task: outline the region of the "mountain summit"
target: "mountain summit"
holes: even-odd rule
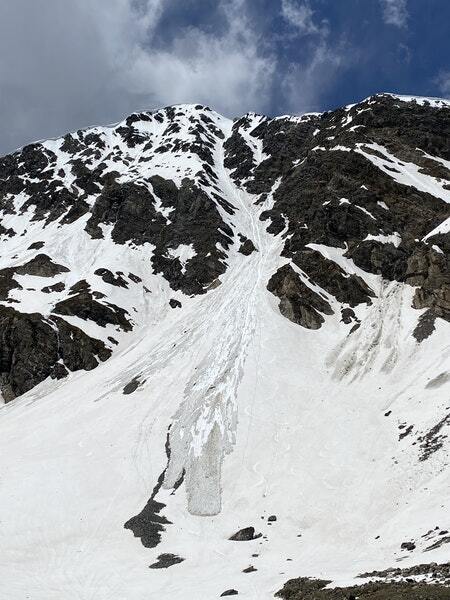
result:
[[[327,113],[270,118],[252,113],[232,121],[201,105],[179,105],[131,115],[119,124],[77,131],[60,138],[32,144],[0,159],[0,444],[4,458],[1,476],[0,514],[3,557],[0,573],[9,600],[88,600],[207,599],[238,593],[241,598],[272,598],[288,579],[314,576],[341,585],[364,582],[356,576],[396,568],[399,582],[413,575],[427,579],[431,566],[449,559],[449,371],[448,345],[450,313],[450,101],[382,94]],[[435,580],[450,581],[450,570],[436,567]],[[285,585],[282,598],[310,598],[292,595]]]

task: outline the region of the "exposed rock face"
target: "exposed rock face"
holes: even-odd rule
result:
[[[122,273],[118,273],[114,274],[108,269],[104,268],[100,268],[95,271],[94,274],[100,276],[104,282],[108,283],[115,286],[126,288],[128,288],[128,283],[124,278]]]
[[[268,284],[268,290],[280,298],[279,307],[281,314],[295,323],[299,324],[309,329],[318,329],[324,321],[323,314],[332,314],[333,311],[326,299],[308,287],[290,265],[286,265],[282,267],[273,275]]]
[[[375,296],[374,292],[367,285],[362,278],[354,274],[349,274],[335,262],[326,258],[319,252],[306,247],[305,249],[295,253],[293,257],[293,261],[308,277],[313,282],[333,296],[340,302],[347,303],[352,307],[362,303],[371,304],[370,298]]]
[[[29,390],[48,377],[59,378],[69,370],[74,371],[81,369],[89,370],[95,368],[99,362],[108,359],[111,353],[102,341],[91,338],[82,331],[60,318],[44,319],[41,315],[20,313],[10,307],[0,306],[0,390],[5,401],[11,400]]]
[[[55,284],[48,286],[43,287],[41,291],[45,293],[60,292],[64,290],[66,285],[62,282],[60,282]]]
[[[256,534],[254,527],[250,526],[250,527],[245,528],[238,531],[229,538],[230,540],[235,541],[248,541],[253,540],[259,538],[263,534]]]
[[[0,270],[0,300],[8,300],[9,292],[14,289],[22,289],[22,287],[13,276],[18,275],[27,275],[51,278],[59,274],[64,273],[70,270],[65,266],[53,263],[47,255],[43,254],[39,254],[25,264],[13,268],[8,267]]]
[[[257,250],[253,242],[249,239],[244,236],[241,236],[241,244],[238,251],[245,256],[248,256]]]
[[[169,553],[165,553],[158,556],[158,561],[154,563],[148,568],[155,569],[167,568],[176,564],[182,563],[185,559],[173,554]]]
[[[242,570],[242,572],[247,574],[249,573],[256,572],[257,570],[254,566],[250,565],[250,566]]]
[[[156,246],[152,260],[155,272],[162,273],[174,289],[181,290],[188,294],[204,293],[205,287],[226,270],[223,262],[227,254],[217,248],[218,243],[226,250],[231,243],[232,231],[223,221],[213,199],[186,177],[179,190],[173,182],[156,176],[149,178],[147,185],[130,183],[113,185],[104,189],[98,197],[92,209],[92,214],[85,228],[93,238],[103,237],[100,224],[114,224],[110,235],[114,241],[121,244],[129,242],[141,245],[147,242]],[[193,244],[196,255],[188,264],[185,272],[179,261],[175,262],[169,255],[170,249],[175,249],[182,244]],[[162,208],[170,211],[171,217],[170,223],[155,207],[156,200],[148,188],[148,184],[159,193]]]
[[[298,264],[314,269],[314,280],[322,288],[326,282],[334,288],[329,290],[338,300],[353,306],[372,295],[363,281],[350,281],[342,288],[336,265],[332,268],[315,254],[305,266],[305,254],[298,260],[297,255],[311,244],[342,248],[345,256],[365,271],[420,287],[416,292],[413,304],[414,308],[430,308],[430,317],[449,318],[448,289],[448,235],[437,234],[423,239],[449,217],[449,206],[443,199],[450,173],[438,160],[448,158],[448,138],[450,126],[450,111],[446,108],[434,108],[399,101],[387,95],[368,100],[347,110],[333,111],[296,124],[279,120],[279,130],[287,128],[285,140],[295,137],[303,143],[284,144],[280,170],[281,182],[274,194],[274,207],[263,216],[271,222],[269,228],[275,232],[281,231],[288,223],[288,235],[283,254]],[[264,152],[271,156],[255,170],[254,179],[246,183],[249,189],[267,193],[275,180],[272,170],[274,148],[280,148],[276,125],[272,123],[259,126],[252,134],[262,139]],[[404,165],[403,160],[414,163],[422,173],[440,178],[442,183],[439,198],[422,189],[415,188],[411,180],[405,184],[396,181],[387,167],[391,163],[395,171]],[[378,237],[398,236],[396,244],[373,239]],[[431,144],[434,150],[435,161],[425,157]],[[427,135],[424,127],[431,127]],[[422,119],[426,112],[425,125]]]
[[[291,579],[275,595],[285,600],[340,600],[344,599],[353,600],[359,599],[364,600],[413,600],[443,600],[449,597],[449,588],[444,585],[430,585],[412,580],[392,583],[380,582],[367,583],[362,585],[342,588],[325,588],[331,581],[302,578]]]
[[[238,229],[238,202],[224,182],[224,170],[238,188],[254,195],[254,204],[268,206],[260,216],[270,234],[282,237],[281,266],[267,280],[267,289],[278,298],[281,315],[310,330],[326,326],[327,319],[338,314],[345,334],[361,325],[361,311],[376,300],[379,280],[395,281],[415,288],[411,307],[418,310],[414,336],[421,343],[436,330],[436,319],[450,320],[449,237],[446,221],[450,216],[450,175],[449,166],[450,104],[443,102],[409,100],[382,93],[355,105],[316,115],[270,118],[250,113],[230,123],[206,107],[192,104],[133,114],[117,126],[76,131],[58,140],[32,144],[0,159],[0,243],[4,250],[0,264],[0,301],[2,311],[12,304],[14,317],[8,318],[4,335],[15,335],[11,328],[34,327],[40,340],[59,322],[54,315],[76,320],[77,328],[98,326],[98,341],[86,330],[84,336],[104,346],[83,351],[76,363],[77,349],[72,348],[71,368],[93,368],[100,353],[104,359],[117,342],[110,330],[130,333],[142,314],[141,298],[152,294],[159,283],[187,296],[204,294],[217,287],[235,253],[243,260],[260,251],[257,238],[251,239]],[[57,363],[49,350],[41,349],[31,359],[30,387],[47,376]],[[26,389],[14,373],[4,370],[3,379],[12,382],[7,400]],[[178,309],[184,302],[168,296],[165,306]],[[16,364],[28,362],[25,346]],[[76,342],[66,339],[65,355]]]
[[[155,273],[161,273],[169,281],[173,289],[180,290],[189,295],[202,293],[206,292],[206,287],[214,281],[217,277],[225,272],[225,250],[229,248],[233,235],[231,228],[223,222],[216,204],[207,193],[197,187],[194,183],[184,179],[181,188],[174,193],[172,223],[166,227],[163,239],[159,238],[157,242],[154,256],[152,260]],[[184,269],[179,260],[174,262],[171,258],[167,256],[171,248],[175,249],[182,245],[193,245],[194,256],[187,262]]]
[[[116,325],[125,331],[131,331],[132,327],[130,322],[127,318],[127,312],[123,309],[111,303],[103,303],[95,300],[93,294],[88,290],[83,290],[78,293],[56,304],[53,311],[57,314],[68,316],[76,316],[84,320],[89,320],[93,321],[102,327],[104,327],[108,324]]]
[[[132,394],[135,390],[139,387],[140,383],[139,379],[135,378],[128,383],[124,386],[123,390],[123,394],[126,395]]]
[[[405,579],[412,576],[431,575],[435,582],[436,583],[443,583],[450,584],[450,563],[441,563],[443,564],[431,563],[424,563],[405,568],[397,567],[393,567],[380,571],[374,571],[361,574],[357,577],[364,578],[375,577],[393,581],[401,579]]]

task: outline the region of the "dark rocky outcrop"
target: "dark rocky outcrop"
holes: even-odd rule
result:
[[[240,236],[241,238],[241,244],[238,251],[239,252],[245,256],[248,256],[257,250],[253,242],[249,239],[244,236]]]
[[[446,535],[443,535],[443,536],[437,539],[436,541],[426,548],[425,548],[424,552],[428,552],[436,549],[439,548],[445,544],[450,544],[450,536]],[[446,582],[450,587],[450,577],[448,577]]]
[[[94,271],[94,274],[102,278],[104,282],[117,287],[128,288],[128,283],[120,273],[115,273],[117,274],[112,273],[109,269],[105,268],[101,268]]]
[[[225,271],[225,253],[218,249],[219,245],[226,250],[229,246],[233,236],[231,229],[223,220],[214,201],[200,188],[188,179],[183,180],[182,186],[178,189],[173,182],[158,176],[150,179],[153,191],[158,194],[163,207],[172,209],[170,223],[155,207],[156,199],[146,186],[133,183],[118,184],[105,188],[97,198],[86,226],[87,232],[94,238],[103,237],[101,224],[114,224],[111,234],[113,241],[120,244],[131,242],[139,245],[147,242],[156,246],[152,259],[154,271],[163,275],[175,290],[180,290],[188,294],[205,293],[205,287]],[[187,262],[185,270],[179,260],[171,256],[170,250],[176,250],[181,244],[192,245],[196,255]]]
[[[316,329],[320,328],[324,321],[323,314],[330,315],[333,311],[329,303],[321,296],[306,285],[292,267],[288,264],[280,268],[270,279],[267,286],[268,290],[280,299],[279,307],[281,314],[295,323],[299,324],[308,329]]]
[[[135,283],[139,283],[142,282],[142,278],[132,273],[129,273],[128,276],[129,279]]]
[[[41,291],[45,293],[60,292],[64,291],[65,287],[65,285],[63,282],[59,282],[52,285],[43,287]]]
[[[161,535],[165,530],[165,525],[172,524],[166,517],[159,514],[166,505],[155,500],[154,501],[155,491],[150,499],[147,503],[144,509],[137,515],[125,523],[124,527],[133,531],[134,536],[140,538],[143,546],[149,548],[157,547],[161,540]]]
[[[361,303],[371,304],[370,298],[375,296],[374,292],[370,289],[361,277],[354,274],[348,274],[335,262],[326,258],[319,252],[310,248],[306,248],[295,253],[293,257],[293,262],[306,273],[310,280],[336,298],[339,302],[346,303],[353,307]]]
[[[233,124],[231,135],[224,144],[225,153],[224,166],[231,171],[231,175],[236,182],[241,182],[249,178],[255,165],[253,150],[249,147],[239,131],[241,127],[245,129],[248,128],[249,118],[243,117]]]
[[[381,579],[392,580],[390,581],[408,578],[412,576],[430,575],[435,582],[440,582],[450,584],[450,562],[439,564],[435,562],[431,563],[423,563],[409,567],[393,567],[380,571],[379,570],[363,573],[357,576],[360,578],[372,578],[376,577]]]
[[[0,270],[0,300],[4,301],[8,301],[10,291],[14,289],[22,289],[22,286],[14,279],[15,269],[13,268],[6,268]]]
[[[405,542],[401,543],[401,549],[411,551],[415,549],[416,547],[415,543],[413,542],[407,541],[409,542]]]
[[[258,570],[253,566],[252,565],[242,570],[242,572],[247,574],[250,573],[255,572]]]
[[[64,363],[70,371],[74,371],[82,369],[86,370],[90,370],[94,368],[98,365],[98,359],[103,362],[109,358],[111,354],[111,350],[101,341],[90,337],[80,329],[68,323],[64,319],[57,317],[51,317],[52,322],[55,323],[58,333],[59,352]]]
[[[185,559],[173,554],[169,553],[165,553],[158,556],[157,562],[151,564],[149,568],[156,569],[167,568],[176,564],[182,563]]]
[[[33,243],[28,247],[28,250],[39,249],[40,249],[45,246],[45,243],[42,241],[38,241]]]
[[[358,267],[368,272],[381,275],[386,279],[391,280],[404,281],[406,276],[408,257],[408,253],[402,248],[398,248],[390,243],[386,244],[376,241],[371,240],[366,242],[364,241],[354,245],[347,253]]]
[[[108,359],[111,353],[103,342],[90,337],[81,330],[58,317],[46,319],[39,314],[20,313],[10,307],[0,306],[0,387],[3,398],[7,402],[28,391],[48,377],[60,378],[64,365],[70,372],[82,369],[89,370],[95,368],[99,362]]]
[[[428,460],[436,451],[443,447],[444,443],[448,436],[443,431],[446,426],[450,425],[450,412],[441,419],[427,432],[419,437],[418,440],[420,443],[420,455],[419,460],[422,461]]]
[[[434,317],[440,317],[450,321],[450,281],[449,254],[445,255],[442,251],[438,252],[433,248],[422,244],[416,246],[408,259],[405,281],[410,285],[419,286],[414,295],[413,302],[413,307],[419,309],[428,308]]]
[[[132,380],[125,385],[123,389],[123,393],[124,395],[128,395],[134,392],[141,384],[140,380],[137,378],[133,378]]]
[[[23,275],[27,275],[43,277],[54,277],[54,276],[62,273],[69,272],[69,269],[63,265],[55,263],[45,254],[38,254],[38,255],[23,265],[14,268],[16,274]]]
[[[165,530],[165,526],[172,524],[161,512],[165,507],[165,504],[156,500],[156,497],[163,483],[167,465],[159,476],[148,501],[142,510],[136,515],[131,518],[124,524],[124,528],[132,531],[134,536],[140,538],[142,545],[147,548],[155,548],[161,541],[161,535]],[[168,461],[170,457],[170,452],[169,433],[167,433],[165,448],[167,459]]]
[[[424,243],[422,238],[450,216],[449,206],[442,200],[411,186],[400,184],[357,151],[360,147],[368,154],[384,157],[368,144],[378,144],[401,161],[409,161],[419,165],[422,173],[450,181],[450,172],[437,162],[426,158],[422,150],[438,158],[448,156],[448,137],[450,129],[450,110],[400,100],[388,95],[379,95],[348,109],[342,109],[298,120],[280,119],[271,120],[265,119],[250,134],[262,141],[264,154],[268,156],[254,171],[244,185],[253,193],[267,194],[279,178],[280,182],[275,192],[273,208],[263,213],[262,219],[269,221],[268,231],[277,234],[287,227],[287,236],[283,255],[294,260],[297,252],[305,252],[307,244],[313,243],[340,248],[363,270],[381,275],[385,278],[420,286],[415,295],[413,307],[429,309],[428,323],[437,317],[449,320],[448,261],[449,249],[448,234],[440,234]],[[344,289],[346,274],[336,272],[329,282],[336,289],[330,290],[318,283],[342,302],[351,305],[364,301],[362,291],[353,278]],[[402,238],[399,246],[365,238],[396,233]],[[313,265],[316,274],[326,281],[324,260],[321,265]],[[424,326],[416,337],[424,340]],[[421,280],[414,275],[418,272],[424,273]],[[440,251],[431,248],[434,242]]]
[[[121,184],[115,183],[104,188],[98,196],[91,211],[91,215],[86,225],[86,231],[95,239],[104,237],[100,224],[115,224],[111,233],[112,239],[117,243],[123,244],[129,241],[138,244],[153,241],[154,235],[161,231],[166,222],[162,214],[156,211],[154,197],[144,184],[129,183]]]
[[[205,293],[206,287],[226,271],[225,260],[226,256],[225,251],[230,246],[233,236],[232,230],[223,220],[215,204],[207,194],[188,180],[184,180],[183,184],[178,192],[171,223],[166,229],[163,244],[161,239],[157,243],[152,262],[155,273],[162,273],[173,289],[182,291],[187,294],[194,294]],[[173,259],[168,254],[168,250],[175,249],[182,244],[188,245],[192,244],[195,256],[186,263],[184,273],[179,259]]]
[[[8,300],[9,292],[14,289],[22,289],[22,287],[13,276],[17,275],[27,275],[52,278],[50,277],[70,271],[67,267],[59,264],[53,263],[51,259],[45,254],[39,254],[28,262],[16,267],[10,267],[0,270],[0,300]]]
[[[417,582],[413,580],[398,582],[374,582],[356,586],[344,587],[326,588],[330,581],[302,577],[290,580],[274,595],[285,600],[406,600],[448,600],[450,592],[450,588],[439,584],[435,585]]]
[[[57,303],[54,308],[53,312],[60,315],[71,316],[76,316],[84,320],[92,320],[103,328],[108,324],[115,325],[125,331],[132,331],[132,325],[130,321],[127,317],[128,314],[126,310],[111,303],[103,303],[94,299],[94,294],[87,289],[82,289],[81,291]]]
[[[255,528],[251,526],[246,528],[245,528],[238,531],[228,538],[229,540],[236,541],[248,541],[256,539],[262,536],[262,533],[256,534],[255,532]]]

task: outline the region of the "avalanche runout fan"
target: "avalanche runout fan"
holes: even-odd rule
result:
[[[319,598],[363,597],[450,598],[449,440],[450,416],[449,324],[450,316],[450,101],[382,94],[332,112],[271,118],[251,113],[232,121],[201,105],[182,105],[132,115],[116,126],[92,128],[28,146],[0,159],[0,439],[2,462],[0,478],[1,596],[12,600],[140,600],[144,598],[205,600],[231,595],[248,598]]]

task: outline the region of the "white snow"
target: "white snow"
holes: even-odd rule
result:
[[[445,234],[450,232],[450,217],[449,217],[426,235],[423,239],[423,241],[425,241],[429,238],[435,235],[440,234]]]
[[[273,119],[276,120],[287,120],[300,123],[304,121],[310,120],[315,118],[321,116],[322,113],[318,112],[309,112],[298,115],[288,115],[288,114],[277,116]]]
[[[338,145],[331,148],[329,149],[332,151],[336,151],[351,152],[352,150],[351,148],[340,145]]]
[[[169,249],[169,255],[173,258],[178,259],[182,266],[182,273],[185,273],[186,269],[186,263],[192,258],[196,256],[196,253],[193,244],[180,244],[177,248]]]
[[[390,93],[386,94],[403,102],[409,102],[416,103],[422,106],[428,104],[434,108],[450,108],[450,100],[442,98],[428,97],[417,96],[407,95],[401,95]]]
[[[374,143],[358,144],[354,151],[363,155],[375,165],[399,183],[414,187],[420,191],[428,193],[450,204],[450,190],[444,188],[444,185],[449,183],[449,181],[444,181],[420,172],[418,166],[413,163],[401,161],[391,154],[381,145]],[[384,158],[382,158],[366,151],[365,148],[370,148],[382,154]]]
[[[365,208],[358,205],[355,205],[356,209],[357,208],[369,216],[371,219],[376,220],[374,216],[366,209]]]
[[[387,235],[381,234],[377,235],[373,235],[369,234],[364,239],[363,241],[372,240],[379,241],[383,243],[388,243],[392,244],[396,247],[400,246],[401,241],[401,237],[397,232]]]

